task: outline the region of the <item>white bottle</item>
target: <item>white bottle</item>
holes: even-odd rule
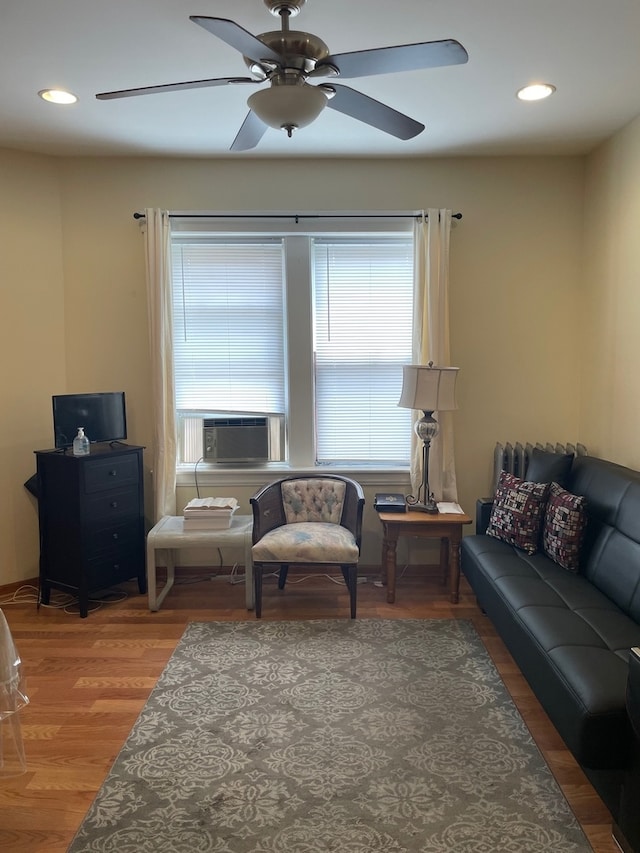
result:
[[[80,456],[89,455],[90,451],[90,446],[88,437],[84,433],[84,427],[79,427],[77,436],[73,439],[73,455]]]

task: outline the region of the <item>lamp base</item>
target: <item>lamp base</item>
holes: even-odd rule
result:
[[[407,496],[406,499],[407,508],[412,511],[423,512],[433,514],[437,514],[439,511],[435,501],[430,501],[427,503],[422,503],[419,501],[412,502],[412,496]]]

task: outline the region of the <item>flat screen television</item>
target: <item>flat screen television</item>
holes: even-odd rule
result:
[[[118,441],[125,440],[127,436],[125,392],[104,392],[96,393],[54,395],[52,399],[55,448],[66,448],[72,446],[79,427],[83,427],[85,434],[91,443]]]

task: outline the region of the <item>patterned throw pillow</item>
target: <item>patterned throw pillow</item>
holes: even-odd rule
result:
[[[543,528],[543,549],[547,556],[562,567],[573,572],[577,572],[579,568],[580,549],[583,541],[587,522],[586,501],[584,497],[571,494],[556,483],[552,482],[545,514]]]
[[[523,480],[502,470],[499,478],[488,528],[487,534],[516,547],[528,554],[535,554],[538,550],[546,502],[550,486],[546,483],[537,483]]]

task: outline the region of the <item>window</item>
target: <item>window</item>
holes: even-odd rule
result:
[[[411,362],[412,290],[412,241],[383,238],[313,240],[315,367],[316,458],[318,462],[408,461],[409,450],[407,412],[397,406],[401,388],[402,365]]]
[[[172,245],[173,285],[175,393],[178,413],[193,410],[273,412],[285,414],[283,243],[282,239],[257,241],[222,239],[189,241],[177,239]]]
[[[407,465],[410,457],[411,413],[397,406],[402,384],[402,365],[411,362],[413,247],[408,219],[402,232],[356,231],[273,233],[278,226],[244,234],[179,230],[172,235],[175,387],[180,443],[179,462],[194,462],[203,457],[203,428],[207,419],[221,417],[265,416],[269,424],[270,461],[287,460],[292,467],[387,465]]]

